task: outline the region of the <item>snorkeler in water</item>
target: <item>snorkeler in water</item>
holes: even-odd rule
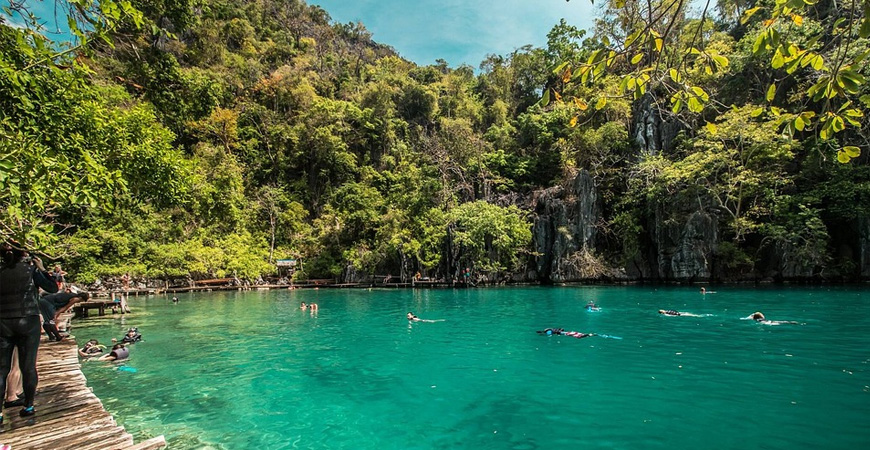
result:
[[[745,318],[742,319],[747,320],[753,320],[759,323],[766,325],[772,325],[795,324],[800,324],[796,321],[769,320],[759,311],[757,311]]]
[[[590,301],[586,304],[585,308],[587,311],[591,311],[595,312],[600,311],[600,307],[593,302],[595,301]]]
[[[560,335],[572,337],[580,339],[587,337],[596,336],[596,333],[585,333],[574,331],[566,331],[562,328],[547,328],[547,329],[535,331],[539,334],[543,334],[548,336],[555,335]]]
[[[422,319],[417,316],[411,312],[408,312],[406,316],[409,322],[426,322],[431,323],[444,321],[443,319],[435,320]]]
[[[118,361],[126,359],[129,357],[129,349],[122,344],[118,343],[113,345],[111,352],[99,358],[99,360],[104,361]]]
[[[99,356],[103,353],[105,346],[99,344],[98,340],[92,339],[85,344],[83,348],[79,349],[79,355],[84,358],[88,358],[96,356]]]
[[[129,329],[127,333],[125,334],[121,340],[121,343],[130,344],[138,342],[142,340],[142,336],[137,328],[135,327]],[[113,343],[118,342],[118,340],[113,338],[112,341]]]
[[[671,316],[675,316],[698,317],[703,317],[705,316],[697,314],[686,312],[682,312],[674,310],[658,310],[658,313],[662,315]]]

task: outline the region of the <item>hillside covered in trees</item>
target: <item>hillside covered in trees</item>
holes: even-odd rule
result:
[[[128,272],[147,278],[255,277],[274,273],[276,258],[300,258],[304,266],[298,277],[364,280],[375,274],[453,278],[466,266],[482,281],[648,280],[653,281],[853,280],[870,278],[870,139],[866,126],[870,92],[866,85],[870,6],[862,2],[718,0],[696,18],[682,1],[643,2],[612,0],[602,9],[594,33],[561,22],[549,30],[547,48],[523,47],[508,55],[491,55],[478,67],[419,66],[402,59],[387,45],[373,41],[362,23],[334,24],[326,11],[299,0],[137,0],[122,2],[69,1],[80,46],[66,49],[51,44],[32,28],[0,25],[0,212],[3,233],[62,259],[81,282]]]

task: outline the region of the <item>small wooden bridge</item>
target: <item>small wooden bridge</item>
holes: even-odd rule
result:
[[[76,342],[72,339],[50,343],[43,339],[39,348],[37,368],[39,375],[39,382],[35,402],[36,415],[25,418],[19,416],[20,407],[3,408],[4,421],[0,428],[0,446],[7,444],[14,450],[70,449],[81,450],[150,450],[163,448],[167,444],[162,436],[135,444],[132,436],[119,426],[87,385],[78,360]]]

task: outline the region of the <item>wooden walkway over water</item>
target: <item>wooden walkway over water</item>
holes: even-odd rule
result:
[[[59,342],[49,342],[43,339],[38,352],[38,364],[39,382],[35,403],[36,415],[25,418],[19,416],[20,407],[3,408],[4,421],[0,428],[0,445],[9,444],[13,450],[74,450],[152,450],[166,446],[163,436],[135,444],[132,436],[116,423],[87,385],[78,360],[76,343],[72,338]]]

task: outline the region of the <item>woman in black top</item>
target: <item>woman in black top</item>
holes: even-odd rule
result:
[[[34,414],[33,403],[38,380],[36,370],[37,351],[41,334],[38,304],[37,300],[39,287],[51,293],[57,292],[57,285],[51,276],[45,269],[40,258],[34,257],[32,263],[24,258],[26,253],[7,242],[0,245],[0,255],[3,259],[0,263],[0,392],[5,392],[6,378],[10,369],[13,349],[17,347],[25,397],[24,408],[20,412],[20,416],[29,416]],[[0,414],[0,423],[2,423],[2,414]]]

